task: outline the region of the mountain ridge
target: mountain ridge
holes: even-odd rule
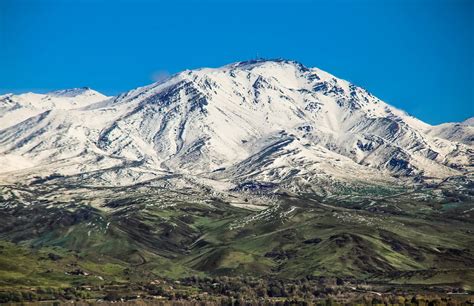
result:
[[[107,97],[87,88],[58,91],[48,95],[15,98],[27,104],[8,108],[4,106],[15,96],[0,96],[0,116],[8,119],[10,126],[0,126],[0,159],[4,165],[13,158],[26,158],[36,166],[34,170],[21,166],[15,179],[54,173],[89,176],[92,184],[131,184],[165,176],[171,173],[192,177],[215,188],[221,184],[231,190],[249,181],[274,183],[295,190],[313,190],[310,186],[329,181],[345,182],[358,181],[392,183],[400,178],[415,182],[432,178],[442,179],[471,171],[472,157],[472,128],[466,125],[454,131],[451,126],[441,128],[427,124],[381,101],[366,90],[316,68],[308,68],[298,62],[279,59],[275,60],[257,60],[233,63],[219,68],[205,68],[180,72],[165,80],[132,90],[114,97]],[[69,104],[54,100],[59,93],[66,96]],[[35,110],[33,105],[39,99],[44,105]],[[16,114],[27,109],[21,116]]]

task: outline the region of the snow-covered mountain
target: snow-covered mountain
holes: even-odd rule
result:
[[[316,68],[308,68],[297,62],[284,60],[255,60],[236,63],[214,69],[208,68],[181,72],[165,80],[110,98],[87,88],[53,92],[45,95],[31,94],[0,96],[0,179],[7,181],[23,180],[35,176],[59,175],[82,180],[95,185],[122,185],[154,180],[165,186],[206,186],[217,190],[276,189],[314,191],[319,192],[342,185],[392,184],[444,178],[468,173],[472,168],[474,154],[472,125],[462,124],[431,126],[385,103],[361,88]]]

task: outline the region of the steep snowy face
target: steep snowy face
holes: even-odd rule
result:
[[[113,184],[120,184],[125,177],[133,182],[162,175],[176,174],[219,182],[231,182],[236,186],[248,181],[263,181],[306,189],[329,180],[365,180],[369,182],[387,179],[387,174],[421,178],[425,176],[440,178],[463,173],[472,162],[472,146],[427,134],[432,127],[388,105],[363,89],[315,68],[308,68],[297,62],[281,60],[265,61],[258,60],[231,64],[217,69],[204,69],[182,72],[164,81],[139,88],[109,99],[101,95],[88,96],[89,90],[55,92],[40,98],[33,95],[23,107],[51,104],[37,112],[22,116],[14,112],[3,97],[2,114],[17,125],[7,124],[0,128],[0,152],[6,156],[17,156],[31,160],[34,165],[44,170],[45,165],[54,165],[55,171],[67,174],[101,173],[100,180]],[[77,104],[61,108],[66,98]],[[87,102],[79,102],[84,95],[88,95]]]
[[[109,152],[120,152],[127,145],[127,158],[140,159],[172,171],[207,172],[229,167],[287,138],[299,144],[294,152],[325,150],[347,157],[358,164],[405,174],[417,174],[427,172],[431,175],[447,175],[457,171],[444,165],[449,144],[438,145],[425,137],[422,132],[428,125],[384,103],[363,89],[317,69],[309,69],[298,63],[287,61],[257,61],[233,64],[217,69],[204,69],[180,73],[166,82],[146,87],[119,97],[108,105],[127,109],[126,114],[100,133],[99,147]]]

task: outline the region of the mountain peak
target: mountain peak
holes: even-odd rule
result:
[[[293,65],[300,68],[307,69],[309,69],[303,65],[303,64],[297,61],[283,58],[254,58],[256,59],[251,59],[244,61],[236,62],[229,65],[223,67],[240,68],[251,68],[257,66],[261,66],[267,64],[286,64]]]
[[[81,87],[77,88],[74,88],[59,90],[48,92],[47,95],[57,97],[76,97],[80,95],[100,95],[104,96],[102,94],[94,90],[93,90],[89,87]]]

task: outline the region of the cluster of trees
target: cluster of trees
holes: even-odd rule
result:
[[[265,279],[249,277],[220,277],[212,278],[208,277],[202,278],[195,276],[196,277],[185,278],[181,280],[182,285],[197,288],[202,292],[206,292],[212,295],[218,295],[230,297],[238,299],[256,299],[279,298],[286,298],[294,300],[306,300],[323,297],[334,292],[332,287],[338,282],[343,281],[322,278],[317,280],[310,280],[306,278],[298,280]]]
[[[88,299],[92,297],[91,292],[74,288],[36,288],[33,290],[25,290],[27,289],[15,290],[12,289],[8,290],[0,291],[0,303],[15,302],[33,301],[50,300],[83,300]]]
[[[158,301],[165,303],[170,301],[184,305],[194,305],[202,303],[221,305],[298,305],[324,304],[328,305],[350,303],[380,305],[462,305],[472,303],[474,299],[472,295],[448,295],[442,292],[431,292],[422,295],[399,291],[401,289],[385,287],[382,293],[374,291],[375,289],[364,283],[358,283],[350,279],[315,277],[304,278],[295,280],[284,280],[267,278],[241,277],[201,277],[195,276],[177,280],[161,279],[142,284],[124,285],[112,284],[95,287],[84,286],[76,288],[42,288],[19,291],[0,291],[0,303],[47,300],[86,300],[127,301],[132,300],[145,302],[149,300]]]
[[[449,296],[441,292],[437,292],[424,295],[409,293],[396,288],[385,288],[384,293],[374,292],[372,287],[365,283],[349,279],[318,277],[310,277],[299,279],[279,279],[244,277],[201,277],[195,276],[181,279],[179,282],[152,284],[147,285],[147,289],[171,300],[204,301],[219,301],[219,304],[232,305],[295,305],[320,304],[336,304],[347,303],[393,305],[462,305],[467,302],[472,301],[473,297],[468,295],[462,296]]]

